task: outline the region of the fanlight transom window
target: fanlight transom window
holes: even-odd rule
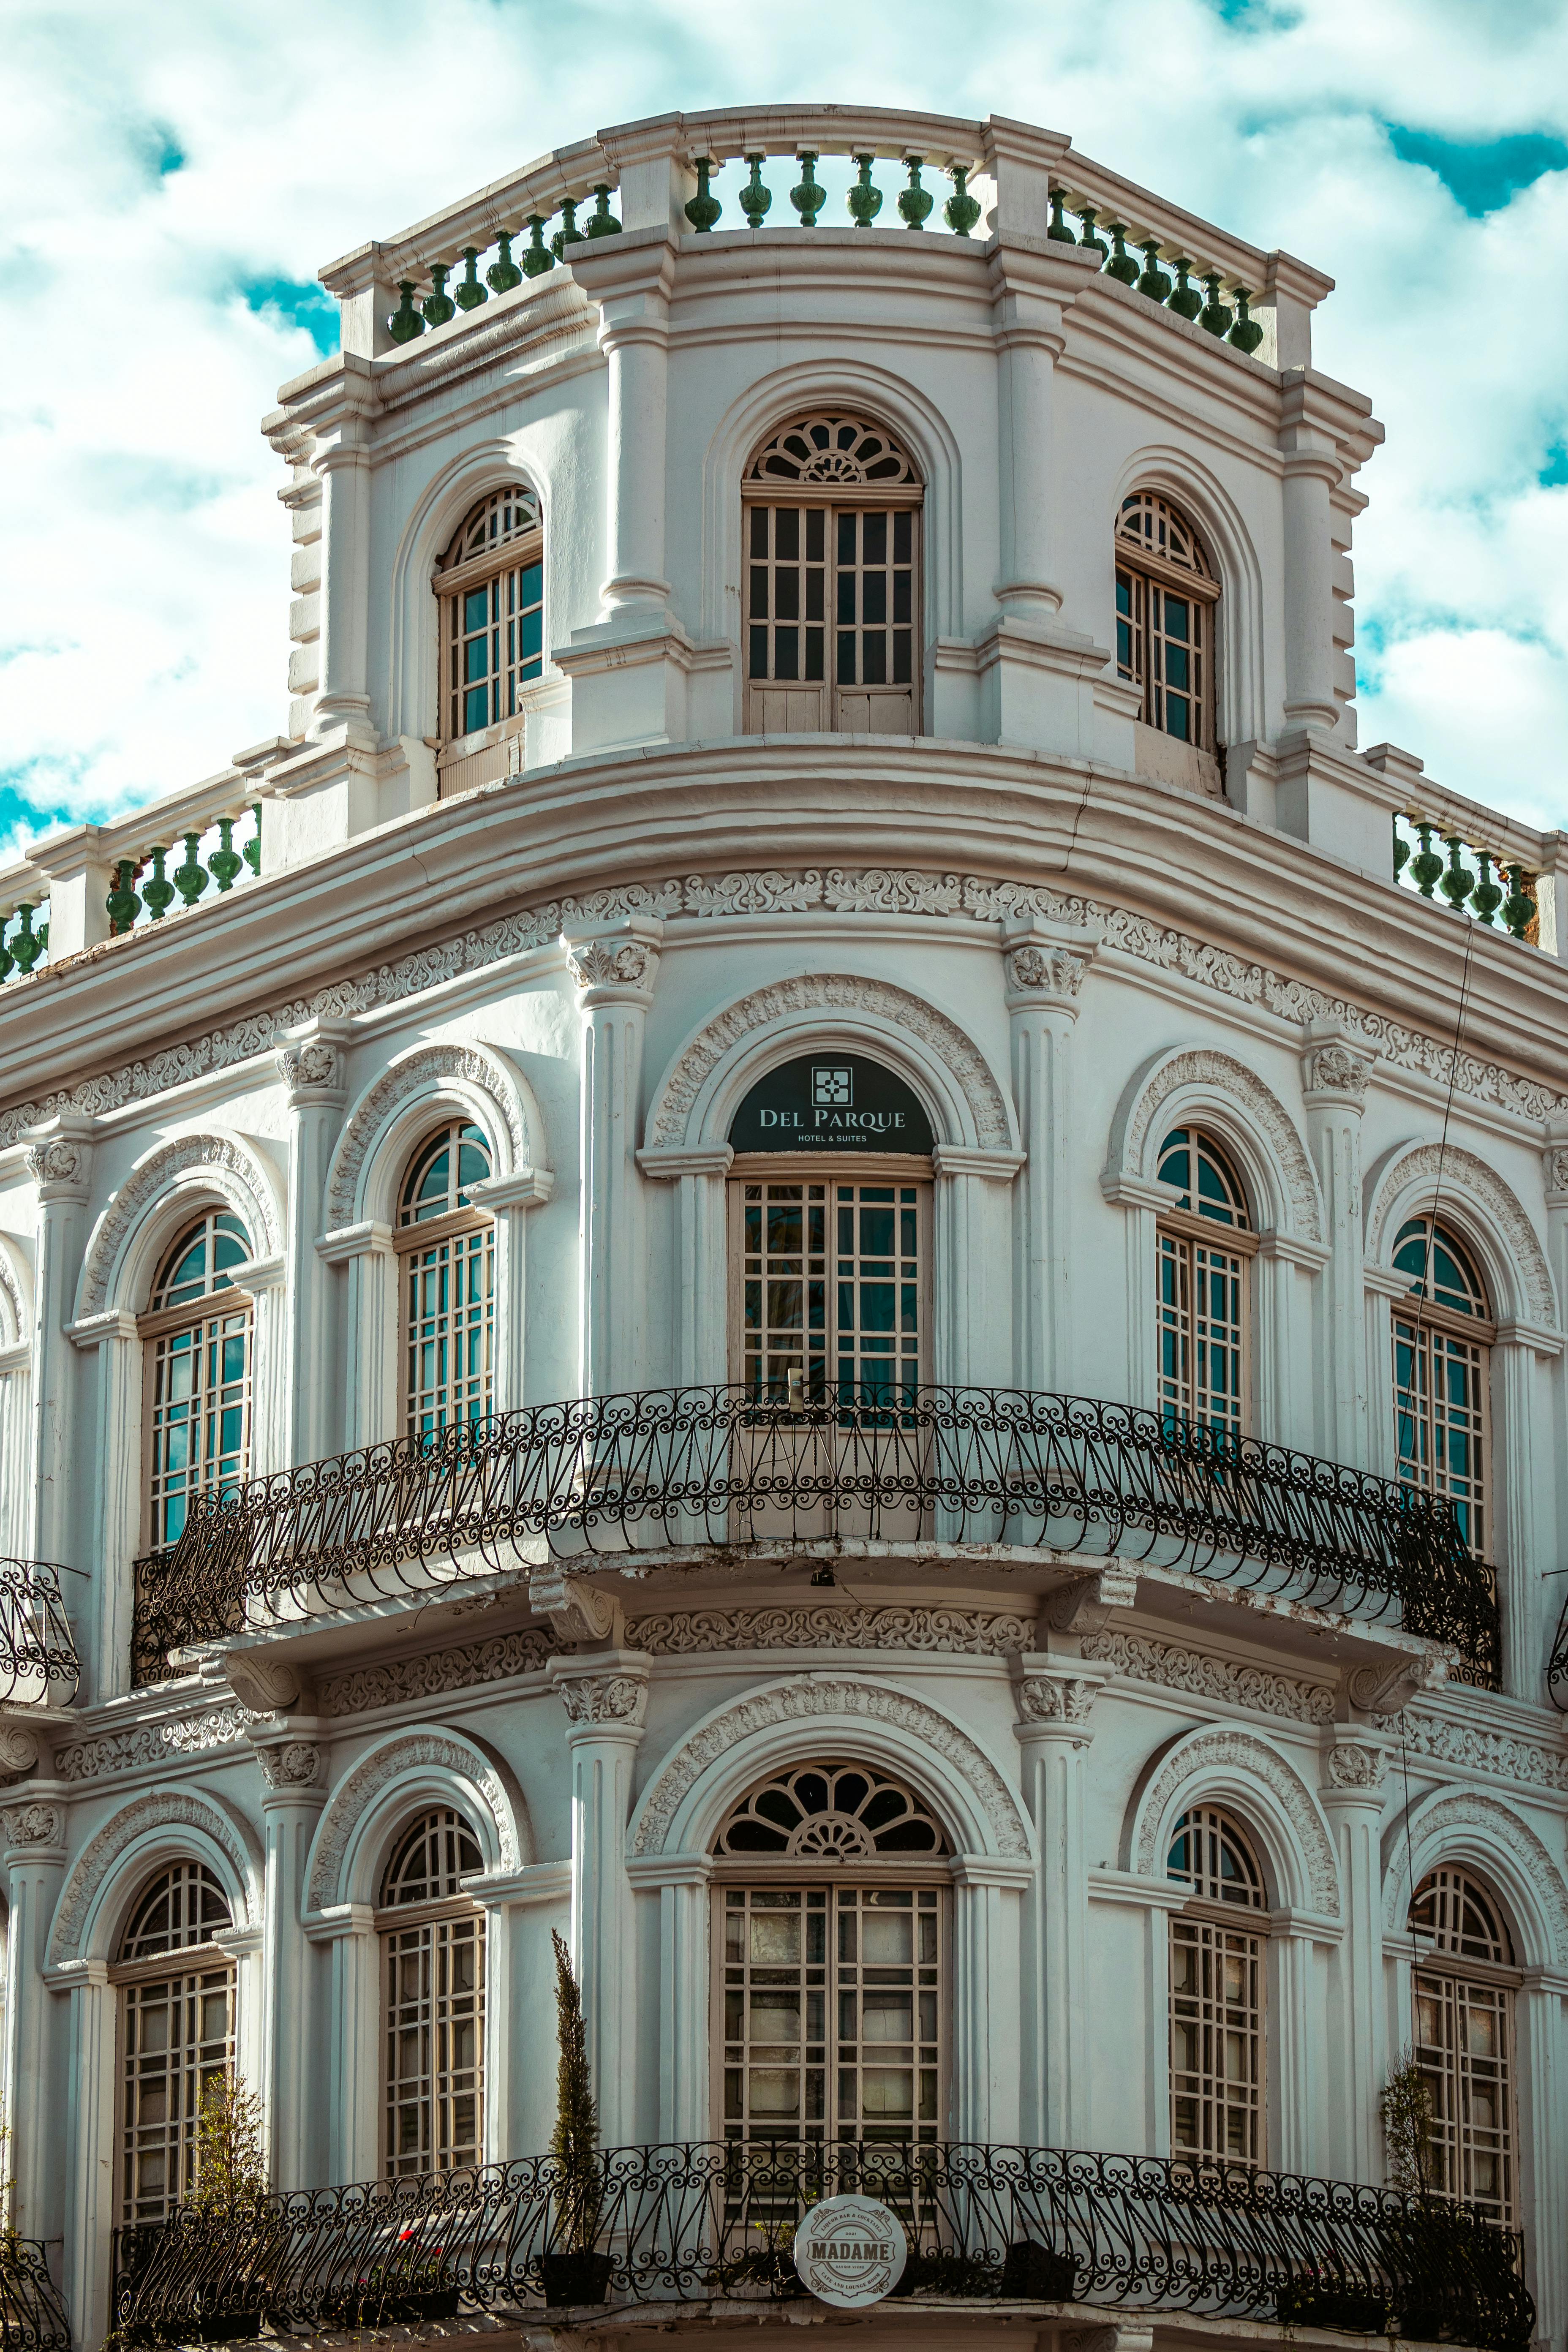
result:
[[[860,417],[823,411],[795,419],[759,447],[743,476],[743,611],[747,725],[749,731],[852,731],[907,735],[918,732],[919,682],[923,640],[920,569],[921,478],[909,456],[886,428]]]
[[[471,1123],[454,1121],[422,1143],[411,1162],[401,1197],[399,1221],[402,1225],[426,1222],[468,1205],[471,1189],[492,1174],[489,1143],[481,1129]]]
[[[1426,1215],[1406,1222],[1396,1236],[1394,1262],[1396,1270],[1409,1276],[1411,1293],[1458,1314],[1484,1318],[1489,1314],[1485,1290],[1463,1244],[1452,1234]]]
[[[483,1860],[478,1842],[468,1824],[453,1809],[433,1809],[410,1826],[395,1847],[384,1874],[380,1900],[384,1906],[401,1906],[447,1899],[462,1894],[462,1877],[482,1871]]]
[[[153,1311],[189,1304],[213,1291],[231,1286],[232,1269],[251,1257],[249,1239],[239,1219],[228,1212],[214,1212],[184,1232],[166,1255],[153,1286],[149,1307]]]
[[[1250,1223],[1243,1189],[1221,1148],[1205,1132],[1183,1128],[1170,1131],[1161,1148],[1158,1171],[1160,1181],[1180,1188],[1178,1206],[1210,1220],[1245,1231]]]
[[[1258,1864],[1244,1831],[1223,1811],[1204,1807],[1186,1811],[1177,1822],[1167,1858],[1167,1876],[1186,1885],[1194,1895],[1208,1900],[1253,1908],[1266,1908],[1267,1899]]]
[[[139,1897],[121,1940],[118,1957],[121,1962],[140,1960],[211,1942],[216,1935],[232,1929],[233,1920],[228,1900],[219,1882],[206,1864],[184,1861],[170,1866],[151,1882]]]
[[[727,1818],[714,1847],[719,1855],[839,1860],[944,1855],[949,1850],[943,1831],[921,1799],[901,1783],[866,1766],[826,1762],[807,1765],[773,1777],[742,1801]]]
[[[1489,1894],[1464,1871],[1442,1866],[1427,1874],[1416,1890],[1411,1905],[1409,1923],[1412,1933],[1422,1939],[1432,1953],[1481,1960],[1507,1967],[1515,1962],[1511,1940]]]
[[[1142,688],[1143,722],[1159,731],[1206,752],[1214,751],[1213,693],[1214,611],[1220,592],[1199,538],[1188,520],[1166,500],[1151,491],[1136,491],[1123,500],[1114,532],[1118,675]]]

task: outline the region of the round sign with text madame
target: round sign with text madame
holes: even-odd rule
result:
[[[797,2231],[793,2250],[795,2270],[805,2291],[826,2303],[842,2308],[866,2307],[889,2295],[901,2276],[907,2259],[907,2242],[900,2221],[884,2203],[858,2195],[842,2195],[824,2200],[810,2210]]]

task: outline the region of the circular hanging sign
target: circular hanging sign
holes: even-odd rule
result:
[[[866,1057],[840,1052],[797,1057],[769,1072],[750,1089],[734,1115],[727,1139],[735,1152],[930,1153],[933,1141],[930,1122],[918,1097],[904,1080]]]
[[[792,2248],[796,2273],[807,2292],[829,2305],[844,2308],[863,2308],[884,2299],[899,2283],[907,2261],[907,2241],[898,2219],[884,2203],[851,2193],[828,2199],[811,2209],[797,2231]]]

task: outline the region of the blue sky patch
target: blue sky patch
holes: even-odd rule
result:
[[[340,348],[338,303],[318,283],[270,278],[247,282],[240,289],[250,310],[259,314],[269,309],[276,310],[289,324],[306,329],[323,356],[334,355]]]
[[[1568,168],[1568,142],[1542,133],[1522,133],[1479,142],[1454,141],[1392,122],[1386,126],[1391,145],[1402,162],[1432,170],[1468,215],[1476,218],[1506,206],[1515,194],[1548,173]]]
[[[1560,438],[1547,451],[1545,460],[1538,474],[1538,480],[1542,487],[1552,488],[1568,486],[1568,441]]]

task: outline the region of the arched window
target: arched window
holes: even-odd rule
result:
[[[919,529],[924,488],[910,458],[887,428],[850,413],[821,410],[795,418],[756,449],[742,483],[746,731],[837,731],[911,735],[920,732],[920,674],[924,653]]]
[[[1511,2224],[1514,2209],[1515,2137],[1512,2075],[1513,2000],[1519,1980],[1510,1937],[1489,1894],[1464,1871],[1441,1866],[1421,1881],[1411,1904],[1408,1925],[1419,1956],[1414,1969],[1414,2040],[1416,2062],[1429,2090],[1432,2119],[1426,2186],[1440,2195],[1477,2205],[1498,2223]]]
[[[1247,1268],[1256,1246],[1242,1186],[1223,1150],[1210,1136],[1196,1129],[1172,1129],[1160,1148],[1159,1181],[1179,1188],[1175,1201],[1161,1213],[1157,1228],[1160,1410],[1171,1423],[1194,1424],[1228,1436],[1241,1435],[1248,1415]]]
[[[786,1769],[755,1789],[732,1809],[714,1844],[716,1931],[722,1976],[715,2063],[722,2137],[731,2140],[781,2138],[809,2142],[934,2142],[942,2136],[947,2063],[949,1977],[945,1898],[951,1848],[942,1826],[917,1792],[873,1768],[831,1759]]]
[[[1467,1546],[1476,1559],[1487,1558],[1489,1541],[1487,1477],[1489,1342],[1495,1335],[1484,1286],[1463,1244],[1449,1230],[1425,1215],[1407,1221],[1396,1236],[1393,1265],[1408,1282],[1414,1305],[1396,1307],[1393,1320],[1394,1404],[1399,1481],[1452,1500]]]
[[[205,1865],[186,1860],[165,1867],[141,1891],[119,1944],[113,1974],[120,1991],[120,2218],[126,2223],[160,2221],[188,2198],[195,2184],[197,2124],[204,2094],[233,2074],[235,2061],[235,1969],[215,1940],[234,1925],[223,1887]]]
[[[465,519],[440,561],[435,584],[441,613],[438,770],[444,772],[481,748],[472,739],[495,729],[503,757],[490,765],[493,774],[506,773],[505,740],[521,732],[527,687],[543,677],[542,531],[540,503],[533,489],[516,482],[479,500]],[[458,781],[462,786],[481,780],[465,772]]]
[[[479,1843],[467,1822],[450,1807],[437,1807],[420,1816],[400,1833],[384,1872],[377,1918],[383,1958],[385,2124],[384,2158],[387,2177],[422,2174],[482,2162],[485,2051],[485,1923],[483,1914],[462,1891],[460,1880],[484,1867]]]
[[[238,1219],[227,1212],[211,1211],[185,1229],[165,1256],[153,1284],[149,1307],[137,1326],[144,1344],[144,1396],[146,1401],[148,1549],[172,1547],[183,1530],[191,1499],[201,1491],[226,1491],[247,1476],[250,1452],[252,1320],[249,1301],[234,1292],[232,1269],[252,1257],[250,1241]]]
[[[1118,673],[1142,690],[1142,720],[1153,730],[1207,753],[1215,751],[1214,676],[1215,611],[1220,590],[1197,531],[1175,507],[1152,491],[1135,491],[1123,500],[1114,527]]]
[[[1170,2061],[1172,2154],[1190,2154],[1260,2165],[1265,2156],[1265,1923],[1257,1916],[1268,1907],[1262,1874],[1247,1833],[1226,1812],[1199,1806],[1178,1820],[1167,1860],[1167,1877],[1188,1890],[1185,1908],[1172,1916],[1170,1955]]]
[[[402,1276],[405,1433],[426,1438],[444,1428],[480,1419],[490,1410],[492,1391],[494,1224],[471,1200],[472,1190],[492,1173],[489,1144],[478,1126],[454,1119],[423,1139],[409,1160],[400,1197],[396,1244]]]

